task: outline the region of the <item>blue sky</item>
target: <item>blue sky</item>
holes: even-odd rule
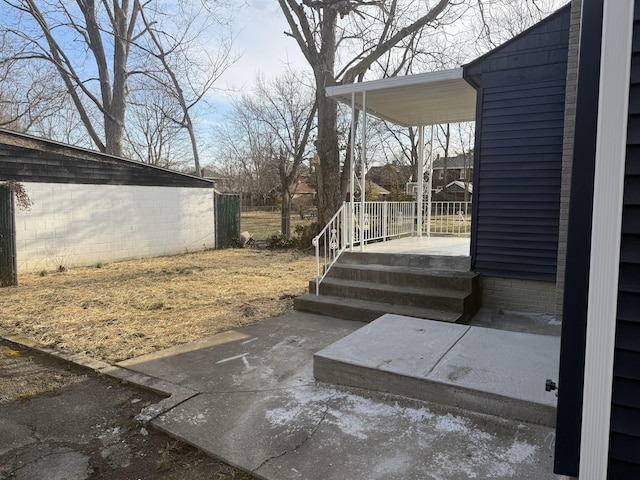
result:
[[[285,36],[283,32],[289,29],[286,20],[280,10],[278,3],[272,0],[248,0],[246,5],[239,13],[236,25],[237,37],[235,43],[235,47],[242,56],[238,62],[227,71],[217,84],[218,88],[235,90],[250,88],[254,82],[257,73],[261,72],[268,77],[274,77],[283,73],[288,62],[297,69],[306,69],[308,66],[297,45],[293,38]],[[224,92],[220,92],[215,95],[215,104],[218,110],[223,109],[223,105],[226,101]]]

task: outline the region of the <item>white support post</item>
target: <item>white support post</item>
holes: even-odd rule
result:
[[[382,238],[386,243],[388,231],[387,227],[388,219],[389,218],[388,213],[389,209],[387,200],[385,201],[382,206],[383,207],[382,212]]]
[[[423,209],[424,187],[424,126],[422,125],[418,127],[418,143],[419,141],[418,150],[418,169],[417,173],[418,179],[418,183],[416,203],[417,213],[417,234],[420,239],[422,237],[423,223]]]
[[[353,251],[355,238],[355,203],[354,199],[355,187],[355,155],[356,121],[355,92],[352,92],[351,97],[351,109],[352,117],[351,121],[350,152],[350,186],[349,211],[348,218],[350,237],[350,250]]]
[[[434,131],[434,127],[435,126],[431,125],[431,134],[429,154],[429,176],[427,184],[428,191],[427,194],[427,237],[431,237],[431,222],[432,198],[432,194],[433,162],[433,151]]]
[[[616,324],[625,160],[631,51],[633,31],[634,0],[605,0],[604,3],[596,151],[588,302],[580,459],[580,480],[599,480],[607,477]]]
[[[361,142],[362,140],[361,157],[361,189],[360,224],[360,251],[364,253],[365,239],[365,234],[364,227],[366,198],[365,191],[365,164],[366,150],[367,134],[366,130],[367,126],[366,97],[366,91],[362,91],[362,112],[363,116]]]

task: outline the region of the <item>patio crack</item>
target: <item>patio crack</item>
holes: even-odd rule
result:
[[[330,407],[328,403],[325,406],[320,419],[317,422],[315,426],[311,432],[300,442],[293,447],[267,458],[257,467],[250,472],[253,474],[257,473],[262,467],[274,460],[282,457],[290,453],[294,452],[305,445],[315,434],[318,430],[326,418]]]
[[[467,333],[471,330],[471,326],[466,326],[468,327],[462,335],[454,342],[448,348],[433,365],[424,377],[428,377],[436,368],[447,354],[461,341],[463,337],[467,335]]]

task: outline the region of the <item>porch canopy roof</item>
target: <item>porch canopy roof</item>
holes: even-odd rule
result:
[[[356,108],[362,111],[363,97],[366,91],[366,109],[367,113],[402,126],[426,126],[431,125],[475,121],[476,91],[463,77],[463,68],[446,70],[398,77],[393,77],[371,81],[327,87],[325,94],[347,105],[352,106],[352,94],[354,94]]]

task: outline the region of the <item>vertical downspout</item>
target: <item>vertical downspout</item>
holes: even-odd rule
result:
[[[634,0],[605,0],[602,21],[602,35],[593,199],[593,206],[586,337],[582,417],[583,421],[581,439],[579,476],[581,480],[599,480],[607,477],[608,466],[617,308],[625,165],[626,151],[634,9]]]

